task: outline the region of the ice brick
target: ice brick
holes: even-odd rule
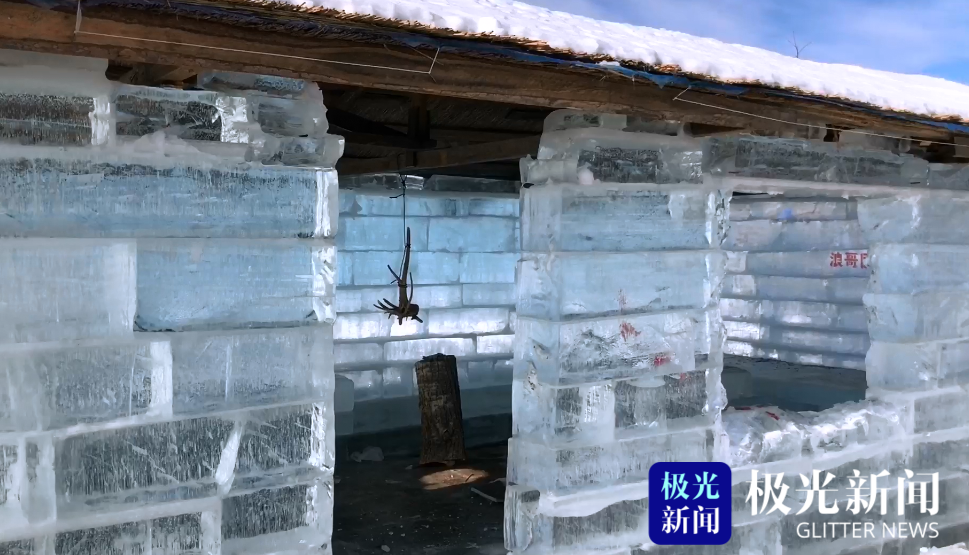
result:
[[[693,461],[711,461],[719,438],[717,429],[709,428],[677,432],[663,435],[651,435],[621,439],[602,443],[574,443],[550,445],[515,437],[509,441],[508,483],[526,485],[544,492],[565,493],[573,492],[579,488],[603,488],[618,484],[647,481],[649,467],[656,462]]]
[[[515,284],[468,284],[462,286],[462,295],[461,302],[466,306],[514,306],[516,302]]]
[[[513,382],[513,419],[515,436],[546,443],[566,441],[595,442],[610,441],[619,435],[631,433],[644,434],[660,434],[673,430],[713,425],[725,400],[720,398],[719,371],[697,370],[694,372],[592,383],[572,386],[551,386],[520,379]]]
[[[945,339],[952,339],[969,336],[969,292],[928,292],[915,294],[877,294],[869,293],[864,296],[864,302],[869,312],[869,334],[874,341],[896,342],[912,342]]]
[[[957,339],[958,340],[915,343],[890,343],[873,341],[866,358],[866,375],[869,388],[901,391],[906,390],[923,390],[956,385],[969,384],[969,340]]]
[[[856,254],[857,261],[854,266],[844,261],[847,253],[842,251],[785,252],[781,253],[758,253],[732,252],[728,253],[726,267],[727,273],[793,277],[836,278],[856,277],[861,278],[868,278],[870,271],[867,266],[867,250],[851,251]]]
[[[856,202],[843,199],[817,198],[759,197],[735,196],[731,199],[729,215],[731,221],[765,220],[794,221],[818,221],[847,220],[852,218],[856,209]]]
[[[866,364],[865,357],[861,355],[852,355],[848,354],[802,351],[795,347],[788,348],[766,345],[755,344],[743,341],[729,340],[724,343],[724,352],[728,354],[750,358],[768,359],[797,364],[865,370]]]
[[[588,253],[524,254],[519,264],[517,313],[524,316],[557,320],[583,317],[656,312],[689,308],[703,308],[712,304],[719,289],[719,278],[724,273],[724,258],[722,253],[714,251],[626,253]]]
[[[784,348],[858,355],[864,356],[870,345],[868,333],[817,330],[776,325],[762,325],[754,323],[731,321],[725,321],[724,325],[728,339],[750,342],[760,345],[767,345]]]
[[[138,242],[138,305],[136,324],[143,331],[184,331],[210,328],[239,328],[287,325],[333,320],[335,315],[332,305],[336,273],[336,249],[329,241],[269,240],[258,241],[218,240],[150,240]]]
[[[337,177],[335,171],[240,164],[217,167],[196,162],[154,166],[88,158],[38,157],[0,159],[0,210],[9,216],[0,221],[0,236],[89,237],[231,237],[273,238],[294,237],[332,237],[337,231]]]
[[[54,504],[55,493],[53,467],[53,448],[49,437],[8,437],[0,441],[0,536],[29,524],[39,524],[51,521],[56,515]]]
[[[518,218],[520,215],[520,198],[517,196],[497,196],[482,198],[473,198],[469,200],[469,214],[479,216],[488,216],[509,217]]]
[[[500,252],[517,251],[519,243],[516,227],[516,220],[511,218],[467,216],[456,218],[431,218],[428,229],[428,250],[450,252]]]
[[[907,243],[952,244],[963,245],[969,243],[969,224],[965,220],[964,215],[969,207],[969,194],[935,191],[926,191],[918,194],[901,194],[888,198],[865,199],[858,203],[858,218],[867,239],[872,243]]]
[[[439,353],[445,353],[459,357],[467,356],[474,353],[474,341],[469,338],[433,338],[431,339],[418,339],[387,342],[384,346],[384,356],[387,361],[415,361],[427,356]]]
[[[872,273],[868,290],[873,293],[891,293],[908,294],[929,291],[969,291],[969,283],[965,280],[966,271],[969,267],[969,247],[944,245],[927,245],[884,244],[874,246],[870,252]]]
[[[739,321],[772,325],[819,328],[867,333],[867,312],[864,306],[839,304],[791,301],[748,300],[722,298],[720,302],[721,315],[726,320]]]
[[[869,280],[861,277],[830,278],[822,279],[776,276],[730,275],[723,280],[722,297],[743,298],[788,301],[805,301],[859,304],[866,290]]]
[[[234,434],[241,436],[245,423],[219,418],[201,418],[95,432],[70,437],[56,441],[54,465],[56,480],[58,518],[97,512],[105,512],[147,504],[196,499],[215,495],[219,488],[217,474],[224,448]],[[219,476],[228,481],[235,462],[231,448],[226,455],[227,476]]]
[[[404,231],[401,218],[397,217],[381,217],[377,216],[355,217],[341,217],[339,232],[336,239],[337,248],[341,251],[391,251],[395,253],[401,253],[404,247]],[[414,251],[428,251],[428,219],[412,217],[407,219],[407,225],[411,232],[411,246]]]
[[[488,335],[478,336],[476,340],[476,351],[478,355],[512,355],[514,350],[514,343],[515,337],[512,333],[507,335]]]
[[[0,280],[4,285],[0,290],[0,310],[5,315],[0,321],[0,343],[53,341],[103,337],[124,337],[131,333],[135,313],[136,253],[134,241],[58,240],[32,239],[28,240],[0,240]]]
[[[217,548],[219,539],[215,516],[211,513],[192,513],[181,515],[57,533],[54,537],[54,553],[70,553],[80,555],[113,555],[147,553],[157,553],[165,555],[192,555],[200,553],[210,553]]]
[[[204,332],[187,332],[172,334],[160,334],[171,342],[173,407],[176,414],[196,414],[214,411],[295,402],[329,401],[333,386],[333,340],[331,326],[321,325],[290,329]]]
[[[575,185],[551,184],[530,187],[523,192],[521,228],[523,250],[531,252],[566,251],[632,251],[718,248],[723,239],[725,210],[723,197],[719,193],[693,189],[658,191],[656,187],[629,185],[605,185],[592,187]]]
[[[619,501],[589,515],[581,516],[562,516],[545,514],[539,510],[540,492],[527,486],[509,484],[505,491],[505,548],[515,552],[540,553],[564,552],[569,553],[596,553],[602,555],[628,555],[630,546],[648,542],[648,502],[647,498]]]
[[[102,99],[84,95],[66,96],[42,94],[10,93],[0,93],[0,142],[28,145],[77,146],[92,144],[95,132],[92,125],[97,103],[104,104]]]
[[[334,362],[337,367],[342,367],[346,365],[358,364],[370,364],[383,361],[383,346],[379,343],[338,343],[334,345]]]
[[[470,283],[515,283],[515,268],[520,256],[516,253],[472,253],[461,253],[460,260],[460,282],[465,284]],[[437,255],[440,253],[427,253]]]
[[[383,379],[381,370],[351,370],[349,371],[341,371],[340,375],[350,379],[353,383],[354,403],[358,402],[383,398]]]
[[[392,283],[394,278],[388,269],[388,264],[396,273],[401,261],[402,253],[382,252],[354,252],[350,253],[341,253],[339,266],[348,268],[352,276],[352,282],[344,281],[346,285],[366,286],[387,285]],[[413,274],[411,283],[417,285],[440,284],[454,284],[463,282],[462,255],[457,253],[429,252],[412,252],[409,271]],[[514,260],[504,262],[512,268],[502,272],[501,268],[494,269],[482,268],[481,272],[506,274],[511,272],[512,278],[508,282],[514,282]]]
[[[626,133],[610,129],[590,129],[544,132],[536,160],[524,159],[522,166],[523,182],[544,183],[551,178],[574,183],[585,179],[611,183],[700,183],[701,144],[693,139],[648,133]]]
[[[808,181],[882,185],[891,185],[906,187],[928,183],[928,163],[911,155],[898,155],[883,151],[843,148],[838,145],[816,141],[749,137],[711,138],[704,147],[703,158],[703,171],[715,175]]]
[[[410,319],[401,324],[384,313],[375,312],[342,314],[338,316],[334,324],[334,337],[338,340],[351,340],[365,338],[371,339],[397,337],[406,337],[426,334],[428,326],[426,322],[427,315],[423,309],[420,313],[425,322]],[[392,302],[396,305],[396,298]]]
[[[868,244],[863,236],[858,222],[854,220],[838,221],[819,221],[797,222],[758,220],[731,222],[722,247],[727,250],[762,251],[809,251],[838,249],[855,250],[865,249]]]
[[[515,371],[517,379],[523,379],[533,374],[537,382],[555,385],[567,385],[611,379],[639,376],[652,372],[667,373],[692,370],[695,366],[694,350],[696,343],[693,319],[686,313],[666,313],[651,315],[638,315],[561,323],[522,317],[518,319],[515,340]]]
[[[380,299],[394,299],[394,305],[399,294],[399,289],[395,286],[385,286],[383,287],[338,287],[336,291],[335,308],[337,313],[370,312],[379,312],[378,308],[373,305]],[[420,306],[422,311],[433,308],[449,308],[460,305],[462,301],[462,285],[431,285],[429,286],[415,286],[413,300]],[[514,305],[514,300],[506,303],[491,303]],[[344,256],[341,252],[340,258],[342,262]],[[513,285],[504,287],[513,289]]]
[[[508,326],[509,308],[459,308],[457,309],[444,309],[429,311],[426,317],[428,324],[428,332],[432,335],[454,335],[494,333],[506,330]]]
[[[222,503],[222,519],[221,526],[223,555],[274,553],[308,553],[329,552],[333,513],[333,477],[326,477],[307,484],[297,485],[276,489],[267,489],[245,495],[226,498]]]
[[[168,341],[161,337],[143,338],[113,341],[93,340],[67,343],[23,344],[0,346],[0,432],[17,432],[56,429],[84,423],[98,422],[150,413],[165,414],[171,411],[171,389],[172,353]]]
[[[252,491],[269,487],[289,486],[332,474],[334,463],[334,410],[331,398],[322,403],[254,411],[245,414],[245,430],[238,446],[232,489],[236,491]],[[224,453],[229,452],[230,441]]]

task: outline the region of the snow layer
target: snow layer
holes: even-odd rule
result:
[[[956,118],[969,122],[969,86],[934,77],[899,74],[840,64],[827,64],[794,58],[758,48],[730,44],[677,32],[602,21],[550,10],[508,0],[276,0],[280,3],[316,10],[334,10],[358,16],[370,16],[417,26],[467,34],[503,37],[529,43],[544,43],[553,49],[661,67],[665,71],[681,71],[721,82],[762,85],[796,90],[810,94],[859,102],[894,111],[907,112],[935,118]]]

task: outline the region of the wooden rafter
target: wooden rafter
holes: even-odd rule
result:
[[[733,110],[789,122],[829,123],[850,128],[865,128],[935,140],[949,140],[950,132],[923,124],[903,122],[848,108],[795,99],[714,96],[689,93],[719,107],[709,108],[673,100],[680,91],[591,70],[571,70],[441,53],[431,76],[425,73],[431,65],[428,52],[312,36],[263,32],[240,26],[113,7],[91,8],[85,12],[81,34],[75,35],[76,15],[0,1],[0,47],[112,59],[120,63],[136,64],[145,63],[184,67],[196,67],[303,78],[333,84],[551,108],[569,108],[626,114],[746,129],[790,130],[788,125],[729,111]],[[361,65],[341,65],[313,60],[331,60]]]

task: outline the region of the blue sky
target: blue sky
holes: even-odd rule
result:
[[[679,31],[729,42],[754,46],[793,55],[792,34],[796,34],[798,45],[810,43],[800,57],[821,62],[844,63],[897,72],[927,74],[969,84],[969,0],[567,0],[523,0],[528,3],[596,18]]]

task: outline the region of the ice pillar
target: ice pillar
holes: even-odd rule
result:
[[[556,112],[548,118],[537,160],[524,159],[521,225],[522,255],[517,274],[517,322],[514,351],[513,436],[509,443],[508,482],[505,504],[505,542],[509,551],[537,553],[610,549],[623,550],[648,542],[646,481],[651,463],[665,461],[706,461],[719,459],[721,405],[725,402],[720,380],[723,341],[718,302],[724,271],[723,239],[726,202],[722,193],[700,185],[701,146],[690,139],[634,132],[624,116]]]
[[[104,79],[105,61],[0,52],[0,329],[0,553],[44,554],[173,553],[197,554],[330,552],[334,452],[333,341],[337,183],[333,164],[341,152],[341,139],[328,135],[321,93],[315,84],[294,80],[224,74],[202,74],[196,91],[124,86]]]

